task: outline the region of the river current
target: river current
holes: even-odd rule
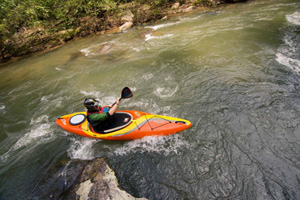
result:
[[[173,17],[166,21],[134,28],[124,33],[116,34],[96,35],[70,42],[62,47],[47,53],[31,56],[0,67],[0,200],[26,199],[49,199],[40,187],[55,164],[71,159],[89,160],[98,157],[105,157],[116,173],[121,187],[134,196],[152,199],[263,199],[300,199],[300,93],[299,89],[300,73],[300,2],[296,0],[257,0],[244,3],[223,6],[215,9],[199,9],[189,13]],[[191,121],[193,125],[190,129],[167,137],[150,137],[133,141],[107,141],[84,138],[64,131],[55,124],[56,117],[69,113],[83,111],[83,100],[87,97],[96,97],[104,104],[111,104],[120,96],[120,92],[124,86],[130,87],[134,94],[132,98],[121,102],[119,109],[136,110],[183,118]],[[53,183],[46,186],[51,189]]]

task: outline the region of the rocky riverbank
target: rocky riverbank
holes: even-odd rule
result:
[[[19,28],[19,30],[9,38],[0,41],[0,62],[5,62],[14,58],[19,58],[31,54],[39,52],[48,51],[58,47],[73,39],[84,37],[93,34],[116,33],[125,31],[136,25],[143,25],[143,24],[160,20],[164,20],[175,14],[189,12],[197,8],[206,6],[211,7],[216,7],[222,4],[229,3],[243,2],[248,0],[186,0],[166,4],[161,6],[161,7],[148,4],[141,4],[134,1],[124,4],[119,4],[116,12],[106,12],[100,16],[81,16],[78,20],[77,27],[73,28],[60,30],[59,28],[49,28],[38,23],[32,27],[25,27]],[[59,27],[59,21],[52,25]]]

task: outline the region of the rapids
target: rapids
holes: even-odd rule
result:
[[[47,53],[31,56],[0,67],[0,200],[27,199],[43,199],[39,189],[41,180],[45,179],[54,164],[70,159],[91,159],[105,156],[115,171],[121,187],[134,196],[152,199],[287,199],[300,199],[300,95],[299,91],[300,71],[300,0],[254,0],[243,3],[224,6],[209,10],[199,9],[187,14],[173,17],[167,21],[134,28],[122,34],[95,35],[90,37],[70,42],[62,47]],[[124,86],[130,87],[134,94],[133,98],[121,102],[119,109],[139,110],[147,112],[187,119],[193,123],[191,128],[183,132],[166,137],[150,137],[139,140],[115,142],[83,138],[64,131],[56,125],[55,120],[61,115],[84,110],[83,101],[86,97],[96,97],[104,104],[114,103]]]

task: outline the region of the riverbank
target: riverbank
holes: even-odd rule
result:
[[[71,13],[68,11],[64,17],[61,17],[62,12],[51,18],[52,14],[44,15],[39,14],[39,10],[43,9],[47,13],[45,9],[50,9],[50,5],[43,5],[44,7],[33,5],[32,11],[27,9],[20,11],[25,13],[32,12],[31,17],[35,19],[29,24],[30,19],[19,19],[18,23],[10,22],[14,26],[13,30],[9,28],[9,23],[2,20],[0,28],[1,32],[0,47],[0,64],[11,60],[15,60],[34,53],[49,51],[61,46],[68,41],[94,34],[116,33],[125,31],[134,26],[167,19],[171,16],[180,13],[189,12],[197,8],[206,7],[216,7],[222,4],[230,3],[243,2],[247,0],[187,0],[178,2],[172,1],[160,1],[156,4],[151,1],[132,1],[129,3],[121,3],[112,1],[111,4],[100,7],[92,5],[88,8],[91,10],[100,9],[96,11],[90,11],[85,7],[81,7]],[[18,11],[20,6],[15,3],[10,12]],[[35,7],[41,7],[35,12]],[[7,14],[8,18],[14,13]],[[22,18],[22,15],[18,13],[19,18]],[[5,3],[11,2],[6,0]],[[80,14],[77,12],[83,12]]]

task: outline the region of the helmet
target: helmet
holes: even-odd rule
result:
[[[92,110],[96,108],[98,105],[99,103],[100,102],[95,99],[91,98],[86,98],[84,101],[84,105],[88,110]]]

